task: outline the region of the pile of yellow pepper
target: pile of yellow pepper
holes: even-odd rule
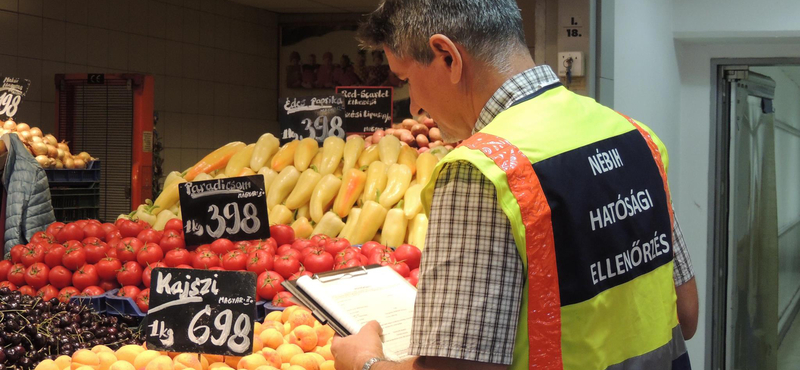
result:
[[[423,212],[420,198],[421,190],[431,177],[435,165],[448,151],[443,147],[419,154],[417,150],[403,143],[394,136],[385,136],[377,143],[369,145],[359,136],[349,136],[346,141],[337,137],[327,137],[321,148],[315,139],[295,140],[281,146],[277,138],[268,133],[261,136],[256,143],[248,145],[242,142],[232,142],[219,148],[182,173],[172,172],[166,178],[163,191],[154,202],[142,205],[130,216],[146,220],[157,229],[162,229],[168,220],[180,216],[178,185],[188,181],[197,181],[260,174],[264,177],[270,225],[279,224],[291,225],[299,239],[319,234],[345,238],[355,245],[374,240],[391,247],[407,243],[423,249],[428,220]]]

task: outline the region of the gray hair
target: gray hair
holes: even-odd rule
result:
[[[434,55],[429,45],[429,38],[435,34],[443,34],[462,46],[473,56],[502,70],[508,68],[510,57],[514,52],[527,49],[520,10],[514,0],[384,0],[377,9],[367,16],[366,21],[361,24],[357,36],[363,47],[374,49],[385,46],[400,58],[409,57],[417,62],[427,65],[433,60]]]

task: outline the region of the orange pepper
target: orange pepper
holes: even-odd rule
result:
[[[212,152],[202,159],[189,170],[184,178],[188,181],[192,181],[196,176],[202,173],[208,173],[225,167],[232,156],[246,147],[245,143],[237,141],[229,143]]]
[[[359,198],[364,188],[366,181],[366,173],[354,168],[349,170],[344,174],[341,187],[335,200],[334,205],[332,210],[341,218],[347,216],[358,198]]]

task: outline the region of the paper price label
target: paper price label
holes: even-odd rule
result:
[[[280,138],[284,143],[293,140],[300,140],[306,138],[312,138],[321,143],[329,136],[335,136],[345,139],[347,130],[344,126],[344,119],[345,115],[343,97],[337,93],[333,95],[296,98],[287,98],[281,99],[281,108],[279,112],[279,119],[282,131]]]
[[[2,77],[2,86],[0,86],[0,116],[4,119],[11,118],[17,114],[21,102],[30,87],[30,80],[13,77]]]

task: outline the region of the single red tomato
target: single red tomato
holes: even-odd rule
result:
[[[65,267],[61,266],[57,266],[50,269],[48,275],[48,279],[51,285],[52,285],[56,288],[61,289],[71,285],[72,283],[72,277],[73,273]]]
[[[73,240],[80,241],[84,239],[84,233],[81,227],[74,223],[69,223],[60,230],[56,236],[56,240],[60,243],[64,243],[68,241]]]
[[[335,255],[339,252],[344,250],[351,246],[348,240],[344,238],[338,238],[331,241],[331,242],[325,245],[325,251],[331,254],[331,255]]]
[[[212,267],[220,266],[221,262],[219,256],[209,250],[196,253],[194,257],[192,262],[192,266],[196,269],[209,269]]]
[[[115,230],[106,234],[106,241],[109,242],[113,241],[114,240],[120,240],[123,238],[119,230]]]
[[[225,269],[223,267],[219,266],[214,266],[216,267],[212,267],[207,270],[214,270],[225,271]]]
[[[54,223],[48,226],[45,232],[52,237],[55,237],[65,225],[64,223],[60,222],[54,222]]]
[[[118,254],[117,253],[117,248],[115,248],[109,247],[106,253],[106,256],[109,257],[113,258],[117,258]]]
[[[86,262],[89,263],[94,264],[98,262],[102,259],[106,257],[108,246],[104,242],[85,244],[84,251],[86,255]]]
[[[97,262],[95,265],[96,270],[99,277],[104,280],[111,280],[115,278],[118,270],[122,267],[122,263],[119,259],[110,257],[106,257]]]
[[[190,265],[186,264],[182,264],[175,266],[175,268],[186,269],[192,269],[194,268]]]
[[[154,243],[148,242],[141,248],[137,254],[136,260],[140,265],[145,266],[161,261],[164,257],[164,253],[159,245]]]
[[[419,268],[416,268],[411,270],[409,276],[414,278],[419,279],[419,275],[420,271]]]
[[[100,280],[97,270],[95,266],[91,264],[86,264],[81,267],[73,274],[72,281],[72,285],[81,290],[87,287],[92,286],[99,284]]]
[[[152,228],[152,227],[147,221],[140,219],[136,221],[142,228],[144,230]]]
[[[36,289],[28,285],[24,285],[24,286],[19,287],[18,291],[23,295],[34,296],[36,295]]]
[[[181,248],[185,248],[185,242],[183,237],[180,233],[173,230],[165,230],[163,237],[160,239],[159,244],[162,248],[165,253],[171,250]]]
[[[117,258],[119,258],[121,262],[136,261],[138,252],[145,245],[142,241],[137,238],[133,237],[125,237],[117,246]]]
[[[6,279],[15,285],[21,286],[26,284],[25,279],[26,267],[20,263],[18,263],[13,265],[10,269],[7,274]]]
[[[285,279],[275,271],[266,271],[258,275],[257,280],[257,287],[256,285],[257,295],[264,300],[272,300],[277,293],[285,290],[281,284]]]
[[[108,234],[114,231],[118,231],[118,229],[114,224],[110,223],[103,223],[102,225],[101,223],[101,228],[104,230],[106,238],[106,241],[108,241]]]
[[[313,275],[313,273],[306,271],[305,271],[302,267],[301,270],[295,273],[291,276],[290,276],[288,280],[295,280],[303,276],[307,276],[312,277]]]
[[[77,288],[70,286],[63,288],[59,291],[58,296],[59,301],[66,303],[68,303],[71,297],[75,296],[80,295],[80,291]]]
[[[165,233],[168,230],[173,230],[178,232],[182,232],[183,228],[183,223],[181,219],[177,218],[173,218],[168,221],[167,222],[164,228]]]
[[[21,258],[24,253],[26,248],[25,245],[19,244],[11,248],[10,254],[12,263],[16,264],[21,262]]]
[[[378,264],[382,266],[390,265],[396,262],[395,257],[389,252],[375,252],[375,250],[368,259],[368,264]]]
[[[417,287],[418,281],[419,280],[410,276],[405,278],[412,286]]]
[[[300,251],[300,258],[298,259],[304,260],[309,255],[315,252],[324,251],[324,248],[315,246],[309,246]]]
[[[353,267],[362,266],[360,259],[356,258],[352,258],[354,259],[342,260],[338,262],[335,262],[334,269],[335,270],[339,270]]]
[[[106,232],[100,224],[94,223],[90,223],[83,227],[83,230],[85,237],[95,237],[102,241],[104,241],[106,237]]]
[[[40,288],[47,285],[48,276],[50,269],[43,263],[39,262],[31,265],[26,269],[25,274],[25,280],[26,284],[38,290]]]
[[[410,270],[408,266],[405,262],[396,261],[393,263],[389,263],[389,267],[396,271],[399,274],[405,278],[405,277],[409,277],[410,273]]]
[[[293,229],[288,225],[274,225],[270,227],[270,236],[276,241],[277,245],[292,244],[295,239],[295,234]]]
[[[334,256],[335,262],[346,261],[352,259],[357,258],[360,253],[349,248],[339,252]]]
[[[120,233],[123,238],[135,237],[145,228],[140,224],[130,220],[124,220],[117,226]]]
[[[234,248],[244,254],[248,254],[252,247],[250,243],[251,242],[243,241],[239,241],[234,244]]]
[[[286,291],[276,293],[271,303],[274,307],[287,307],[291,306],[296,305],[291,299],[292,295],[291,293]]]
[[[379,245],[365,253],[362,253],[368,257],[371,257],[376,254],[392,253],[393,251],[390,247],[382,245]]]
[[[66,251],[66,248],[60,244],[51,244],[50,247],[45,249],[44,256],[44,263],[48,265],[51,268],[62,265],[62,258]]]
[[[129,297],[133,299],[139,294],[141,290],[136,286],[130,285],[126,285],[119,289],[119,290],[116,295],[119,297]]]
[[[90,222],[87,220],[78,220],[72,223],[76,224],[75,225],[82,229],[83,228]]]
[[[309,247],[313,247],[318,246],[317,244],[309,239],[297,239],[291,244],[291,248],[301,251]]]
[[[163,262],[169,267],[175,267],[181,264],[187,264],[191,263],[191,256],[188,250],[184,249],[173,249],[166,253]]]
[[[78,268],[86,263],[86,254],[83,248],[68,248],[62,257],[62,265],[67,268],[73,271],[77,270]]]
[[[16,285],[9,281],[1,281],[0,284],[0,289],[5,288],[11,291],[14,291],[18,289],[18,288]]]
[[[247,256],[248,257],[246,269],[257,274],[268,270],[272,270],[274,262],[274,256],[265,251],[256,251]]]
[[[98,285],[102,290],[107,292],[112,290],[117,289],[121,286],[120,285],[116,280],[116,279],[109,280],[105,280],[101,279],[100,283]]]
[[[227,239],[223,238],[218,239],[211,243],[211,249],[214,253],[219,255],[223,255],[235,248],[234,243]]]
[[[370,255],[372,250],[378,247],[382,247],[383,246],[379,243],[374,241],[368,241],[361,246],[361,253],[366,256]]]
[[[123,264],[122,268],[118,271],[117,276],[117,280],[122,286],[129,285],[137,286],[141,284],[142,276],[143,271],[141,265],[134,261],[130,261]]]
[[[285,253],[289,251],[294,249],[292,244],[287,244],[280,246],[277,250],[277,255],[285,255]]]
[[[44,248],[39,244],[28,244],[25,249],[21,257],[21,263],[27,267],[32,265],[36,263],[40,263],[44,262]]]
[[[301,260],[303,257],[301,252],[295,249],[288,249],[290,250],[285,250],[283,254],[281,254],[279,253],[280,256],[291,256],[299,260]]]
[[[145,229],[140,232],[136,237],[144,243],[158,243],[162,237],[159,235],[159,232],[153,229]]]
[[[104,294],[105,290],[104,292],[101,287],[95,286],[89,286],[91,287],[87,287],[81,291],[81,295],[84,296],[98,296]]]
[[[273,237],[271,237],[264,240],[263,243],[266,246],[274,248],[276,251],[278,247],[278,245],[276,241]]]
[[[142,274],[142,285],[146,287],[150,287],[151,283],[151,281],[152,273],[155,268],[162,267],[168,267],[167,265],[162,262],[156,262],[156,263],[146,266]]]
[[[14,264],[11,261],[7,260],[0,260],[0,280],[5,279],[8,274]]]
[[[214,253],[212,252],[210,244],[203,244],[195,249],[194,251],[197,255],[198,254],[202,252],[209,252]]]
[[[44,302],[48,301],[53,298],[57,298],[59,291],[58,289],[53,286],[49,284],[38,289],[37,294],[37,296],[41,297]]]
[[[300,262],[296,257],[288,255],[282,256],[276,256],[273,265],[273,270],[285,278],[288,278],[300,270]]]
[[[307,270],[313,273],[319,273],[329,271],[333,269],[334,260],[333,256],[329,253],[322,250],[312,252],[302,261],[306,269]]]
[[[229,271],[233,271],[244,270],[247,265],[247,255],[237,250],[232,250],[225,255],[222,260],[222,267]]]
[[[44,231],[40,231],[36,233],[35,233],[31,239],[31,243],[46,244],[51,244],[55,242],[55,239]]]
[[[148,287],[147,289],[141,290],[137,295],[135,299],[136,304],[139,309],[144,313],[148,312],[149,306],[149,295],[150,291]]]
[[[420,249],[415,246],[408,244],[403,244],[398,246],[394,254],[395,258],[399,261],[405,262],[411,270],[418,268],[420,264],[422,253]]]

